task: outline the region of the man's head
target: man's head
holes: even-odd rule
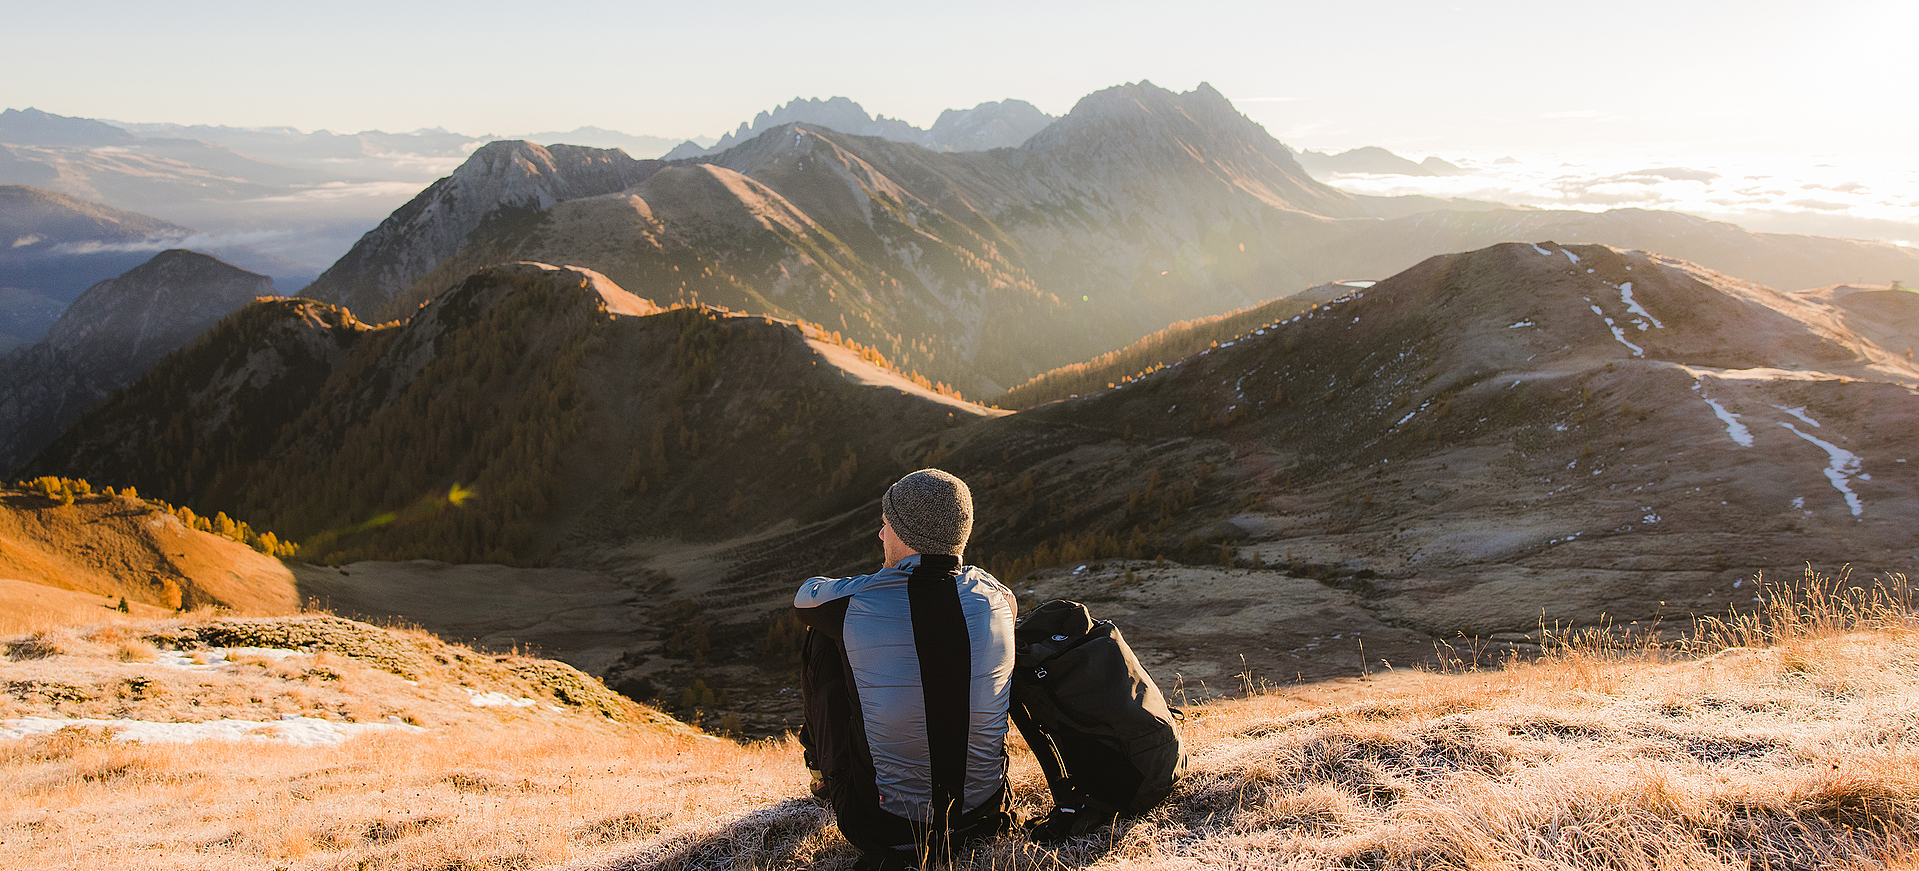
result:
[[[973,506],[970,491],[965,483],[951,474],[935,469],[925,469],[908,474],[887,490],[882,499],[883,523],[910,553],[960,555],[963,551],[972,530]],[[889,542],[888,564],[907,554],[894,555]]]

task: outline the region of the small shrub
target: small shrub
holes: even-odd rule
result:
[[[47,632],[37,632],[23,639],[7,642],[0,646],[10,660],[31,660],[48,658],[66,653]]]

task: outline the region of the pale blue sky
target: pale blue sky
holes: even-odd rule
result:
[[[491,2],[113,2],[8,4],[8,50],[0,55],[0,106],[131,121],[400,130],[437,126],[471,134],[528,132],[590,125],[660,136],[715,135],[793,96],[848,96],[872,111],[929,126],[941,109],[1016,96],[1058,115],[1091,90],[1144,78],[1180,91],[1207,80],[1288,144],[1325,149],[1378,143],[1405,153],[1722,154],[1905,162],[1919,141],[1919,60],[1910,43],[1919,26],[1919,3],[1908,0],[1837,2],[1620,2],[1593,4],[1457,0],[1366,3],[792,3],[676,4],[581,2],[554,6]]]

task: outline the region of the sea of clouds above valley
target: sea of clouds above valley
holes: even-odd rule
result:
[[[1470,158],[1440,155],[1468,172],[1448,177],[1338,173],[1324,180],[1351,193],[1382,196],[1420,195],[1474,199],[1534,208],[1594,211],[1623,208],[1668,210],[1734,223],[1753,231],[1806,234],[1882,240],[1908,246],[1919,245],[1919,168],[1808,163],[1794,166],[1748,161],[1679,161],[1667,159],[1567,160],[1552,157]]]

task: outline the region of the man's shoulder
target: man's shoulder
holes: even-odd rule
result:
[[[960,578],[965,581],[978,584],[986,584],[1003,588],[1004,584],[987,570],[977,566],[965,565],[960,567]]]
[[[909,573],[897,567],[889,567],[874,573],[840,578],[815,577],[802,582],[795,596],[794,605],[801,608],[815,607],[822,604],[851,596],[873,588],[904,580]]]

